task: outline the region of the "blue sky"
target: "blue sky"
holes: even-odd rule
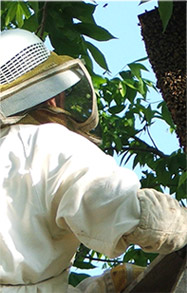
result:
[[[155,7],[158,1],[151,1],[147,3],[142,5],[138,5],[140,1],[134,1],[96,1],[97,5],[94,16],[98,25],[100,25],[109,30],[117,39],[111,40],[107,42],[95,42],[96,46],[97,44],[107,58],[109,67],[113,75],[119,72],[126,64],[130,62],[141,58],[147,55],[145,51],[144,44],[140,32],[140,26],[138,26],[138,19],[137,15],[143,13],[145,9],[150,10]]]
[[[157,5],[157,1],[150,1],[139,6],[139,1],[134,1],[94,1],[97,5],[94,15],[97,24],[105,28],[117,38],[106,42],[92,41],[105,55],[111,73],[111,77],[113,77],[124,68],[127,64],[144,57],[147,56],[144,43],[141,34],[141,29],[139,25],[138,15],[143,13],[147,10],[152,10]],[[168,125],[163,121],[157,119],[157,120],[150,129],[151,134],[158,148],[168,155],[179,148],[179,144],[175,133],[171,134]],[[142,63],[148,68],[149,72],[145,72],[142,76],[156,83],[155,75],[148,60]],[[161,94],[156,92],[155,90],[151,90],[146,99],[151,103],[154,103],[162,100]],[[101,74],[105,71],[95,64],[95,71],[100,74]],[[150,138],[146,134],[144,138],[150,145],[151,143]],[[126,167],[131,168],[132,164],[131,160]],[[136,168],[137,175],[140,175],[140,169]],[[89,1],[87,2],[93,3],[93,1]]]

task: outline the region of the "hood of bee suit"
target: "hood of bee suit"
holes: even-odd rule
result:
[[[76,125],[76,128],[85,131],[89,131],[97,126],[98,122],[98,115],[96,98],[90,76],[82,62],[78,59],[74,59],[68,56],[58,56],[57,54],[48,52],[46,48],[44,53],[42,53],[39,61],[31,61],[30,68],[25,69],[23,65],[29,63],[24,60],[26,54],[26,59],[28,60],[27,55],[37,54],[37,52],[33,52],[33,46],[35,50],[34,40],[31,45],[27,47],[13,56],[9,56],[9,61],[6,57],[1,61],[0,74],[1,83],[0,88],[0,119],[2,124],[10,124],[20,120],[24,116],[21,114],[29,112],[34,107],[63,92],[64,97],[62,106],[57,108],[57,113],[67,114]],[[23,39],[25,34],[34,34],[20,29],[10,30],[13,31],[18,31]],[[4,40],[3,33],[0,39],[0,46],[3,48]],[[42,46],[43,51],[43,42],[39,39],[37,45]],[[2,55],[6,53],[1,48],[0,53]],[[14,70],[17,65],[17,69],[21,68],[21,70]],[[9,39],[11,39],[11,33],[9,33]],[[30,51],[27,53],[24,51]],[[34,65],[31,63],[37,63]],[[17,49],[19,52],[20,48]],[[34,35],[34,37],[39,38]]]

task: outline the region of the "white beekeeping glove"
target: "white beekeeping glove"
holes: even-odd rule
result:
[[[181,207],[178,202],[170,196],[157,191],[153,189],[142,189],[138,191],[138,197],[140,202],[141,214],[139,225],[135,229],[135,230],[128,234],[125,234],[123,238],[129,244],[136,244],[140,246],[144,251],[151,252],[156,252],[162,254],[167,254],[172,252],[181,248],[187,244],[187,208]]]

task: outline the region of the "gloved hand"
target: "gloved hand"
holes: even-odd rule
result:
[[[90,277],[83,280],[76,288],[78,290],[77,293],[79,292],[90,293],[119,293],[127,287],[133,280],[137,278],[139,274],[143,272],[146,268],[127,263],[124,263],[106,271],[101,275],[99,276]],[[73,290],[72,293],[74,292]]]
[[[124,240],[129,244],[136,244],[140,246],[144,251],[149,252],[156,252],[162,254],[167,254],[172,252],[181,248],[187,244],[187,208],[181,207],[178,202],[170,196],[157,191],[153,189],[142,189],[138,191],[138,196],[140,203],[141,213],[139,225],[134,230],[127,234],[123,236]]]
[[[138,277],[138,275],[142,273],[146,268],[131,264],[127,263],[123,263],[125,264],[119,265],[110,270],[110,274],[112,278],[113,284],[115,289],[115,293],[119,293],[127,287],[132,281]]]

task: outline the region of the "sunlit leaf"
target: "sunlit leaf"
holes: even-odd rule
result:
[[[143,64],[139,63],[132,63],[128,64],[128,65],[131,70],[132,74],[138,78],[141,78],[141,70],[143,70],[148,71],[148,70]]]
[[[127,90],[127,88],[124,82],[120,82],[119,85],[119,89],[120,93],[122,96],[123,98],[126,94]]]
[[[21,4],[20,6],[20,2],[19,1],[17,5],[16,16],[16,20],[18,24],[18,26],[20,29],[23,25],[24,21],[23,17],[24,18],[23,10]]]
[[[94,87],[100,87],[100,85],[105,84],[107,80],[107,79],[102,77],[102,76],[94,74],[92,77],[92,82],[93,80]]]
[[[75,25],[78,31],[82,34],[94,39],[98,41],[105,41],[110,40],[115,38],[112,34],[105,29],[100,26],[94,25],[96,24],[84,23],[79,23]]]
[[[161,111],[162,115],[161,119],[162,119],[169,125],[173,128],[175,128],[171,115],[171,113],[169,111],[167,106],[165,102],[164,101],[158,105],[158,109],[159,108],[161,107]]]
[[[6,26],[15,18],[16,14],[17,3],[16,2],[12,2],[9,8],[5,18],[5,24]]]
[[[99,49],[95,46],[89,42],[86,42],[86,44],[94,59],[102,68],[108,71],[109,71],[109,70],[105,57]]]
[[[31,12],[28,7],[27,4],[23,1],[24,2],[20,1],[19,1],[19,5],[20,5],[22,9],[22,13],[25,17],[27,19],[31,16]]]

